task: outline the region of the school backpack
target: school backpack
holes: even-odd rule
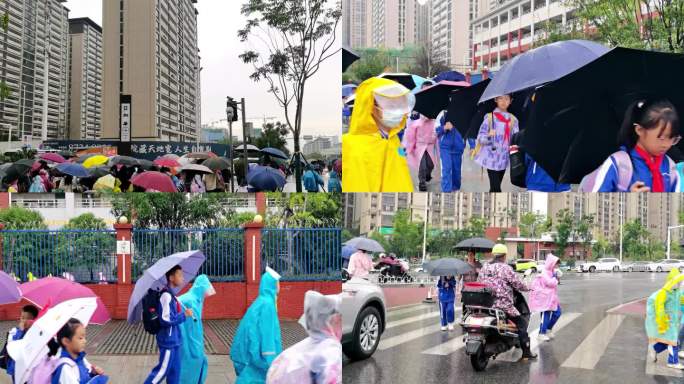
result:
[[[512,184],[521,188],[527,188],[526,184],[527,170],[525,159],[525,152],[519,147],[516,149],[510,149],[509,155],[510,165],[510,179]],[[520,132],[512,136],[511,143],[513,145],[517,145],[521,138],[521,132]]]
[[[311,170],[307,170],[303,176],[303,184],[305,189],[309,192],[318,192],[318,186],[314,172]]]
[[[618,187],[620,191],[628,191],[630,187],[630,183],[633,175],[633,166],[631,158],[627,152],[622,150],[612,154],[611,156],[617,164],[618,176]],[[601,166],[583,178],[579,187],[579,192],[591,192],[594,190],[598,173],[602,165]]]
[[[65,364],[73,367],[77,364],[72,360],[66,357],[62,357],[60,358],[47,356],[41,360],[35,368],[34,368],[29,376],[28,384],[50,384],[52,380],[52,376],[55,371],[60,365]]]
[[[165,289],[159,290],[149,289],[147,293],[143,298],[142,303],[142,318],[145,331],[155,336],[159,332],[161,325],[159,317],[161,316],[158,312],[160,305],[160,301],[161,295],[167,290]]]

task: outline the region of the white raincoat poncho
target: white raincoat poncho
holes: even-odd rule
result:
[[[278,358],[272,364],[267,376],[267,384],[342,384],[342,350],[340,341],[341,337],[342,318],[339,308],[339,295],[323,295],[315,291],[306,291],[304,305],[304,313],[300,321],[310,336],[282,352]]]

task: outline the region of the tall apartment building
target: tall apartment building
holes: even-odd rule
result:
[[[102,35],[102,28],[89,18],[69,19],[70,43],[69,115],[69,131],[68,138],[74,140],[100,139],[101,135],[102,93],[102,66],[103,62]]]
[[[201,67],[197,39],[197,19],[196,0],[105,0],[103,4],[103,25],[104,57],[103,138],[111,139],[120,137],[120,95],[130,95],[132,100],[131,115],[131,140],[197,141],[200,133],[200,93],[199,80]]]
[[[431,33],[432,51],[435,60],[444,63],[453,68],[462,70],[468,65],[468,33],[470,21],[473,15],[469,10],[470,4],[468,0],[432,0],[432,29]]]
[[[347,194],[345,205],[345,222],[348,228],[357,228],[363,233],[392,227],[394,216],[398,210],[409,210],[414,221],[425,221],[427,207],[427,220],[433,228],[446,230],[453,229],[461,229],[467,227],[471,217],[480,217],[485,219],[488,226],[507,227],[516,226],[522,214],[532,211],[531,194],[527,193],[511,194],[465,193],[442,194],[438,193],[427,194],[423,193],[360,193],[356,194]]]
[[[67,118],[68,98],[68,59],[69,33],[68,10],[63,4],[66,0],[5,0],[0,6],[0,11],[3,15],[7,11],[9,18],[8,31],[0,30],[0,81],[4,80],[10,91],[10,96],[0,103],[0,132],[5,136],[11,131],[12,136],[32,140],[56,139],[65,137],[68,126]]]
[[[637,219],[657,238],[663,241],[667,240],[667,226],[678,225],[678,214],[680,209],[684,208],[682,196],[678,194],[645,194],[623,193],[585,194],[566,193],[564,194],[548,194],[548,216],[555,220],[558,213],[561,209],[569,209],[576,218],[586,215],[594,215],[595,219],[594,237],[600,236],[613,241],[620,231],[620,224]],[[681,239],[684,232],[680,231],[672,231],[672,239]]]
[[[431,4],[433,0],[343,0],[343,44],[355,48],[373,47],[378,48],[400,48],[416,45],[426,45],[430,42],[431,26]]]
[[[554,29],[559,26],[568,29],[575,17],[573,9],[561,0],[455,0],[469,5],[469,11],[472,15],[468,33],[460,35],[461,45],[466,47],[460,55],[467,55],[473,69],[480,69],[486,66],[492,70],[497,70],[509,60],[518,55],[532,48],[535,41],[545,37],[545,30]]]

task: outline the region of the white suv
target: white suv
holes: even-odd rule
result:
[[[657,272],[668,272],[674,268],[679,268],[680,270],[684,269],[684,261],[676,259],[663,259],[649,265],[649,270]]]
[[[578,272],[588,272],[593,273],[599,271],[608,271],[619,272],[621,269],[620,261],[616,258],[602,258],[595,261],[590,261],[580,264],[578,268],[577,267]]]
[[[342,292],[341,310],[343,318],[343,329],[342,344],[344,353],[352,360],[361,360],[369,358],[375,351],[380,341],[381,336],[385,328],[386,318],[384,293],[379,286],[367,280],[359,278],[353,278],[343,283]]]

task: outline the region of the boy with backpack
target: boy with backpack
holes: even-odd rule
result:
[[[26,305],[22,308],[18,326],[10,330],[7,338],[8,342],[22,339],[32,323],[38,315],[38,308],[33,305]],[[0,368],[6,369],[7,374],[12,378],[12,382],[14,383],[15,362],[12,360],[7,351],[7,342],[0,353]]]
[[[156,296],[154,291],[148,293],[143,302],[143,320],[146,332],[155,334],[160,353],[159,362],[152,370],[144,384],[159,384],[165,377],[167,384],[180,384],[180,354],[181,338],[179,326],[186,320],[186,316],[193,317],[193,311],[188,308],[183,311],[180,303],[173,292],[183,286],[184,280],[183,272],[180,266],[176,265],[165,273],[168,284]],[[156,316],[150,316],[150,313],[154,314],[155,310],[148,310],[148,302],[151,298],[156,299],[157,296],[159,302],[156,306]]]

